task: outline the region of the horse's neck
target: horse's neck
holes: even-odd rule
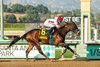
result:
[[[70,30],[63,28],[61,28],[61,33],[64,37],[69,31]]]

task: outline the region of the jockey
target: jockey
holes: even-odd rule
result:
[[[53,29],[57,29],[56,28],[58,29],[61,28],[60,22],[61,23],[63,19],[61,16],[57,16],[53,19],[47,19],[44,23],[44,27],[49,27],[50,29],[49,33],[52,34]]]
[[[54,29],[58,28],[57,29],[61,28],[60,22],[61,23],[63,19],[61,16],[57,16],[53,19],[47,19],[42,26],[42,27],[46,27],[50,28],[49,33],[50,40],[50,44],[52,44],[52,37],[53,29]]]

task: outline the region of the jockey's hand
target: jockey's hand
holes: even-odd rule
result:
[[[42,24],[38,26],[41,28],[44,28],[44,25]]]
[[[58,29],[62,27],[60,26],[59,24]]]

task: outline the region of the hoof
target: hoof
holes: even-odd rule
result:
[[[80,55],[79,55],[73,55],[73,57],[71,58],[76,59],[80,57]]]

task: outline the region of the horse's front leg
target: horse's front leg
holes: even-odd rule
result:
[[[65,48],[60,57],[61,57],[66,53],[67,49],[64,43],[60,43],[57,45]]]
[[[74,54],[73,58],[76,58],[81,56],[77,54],[76,51],[75,51],[72,49],[67,45],[65,45],[65,48],[69,50]]]
[[[72,57],[76,58],[81,56],[75,52],[77,51],[72,50],[68,45],[67,48],[68,49],[75,55]]]

